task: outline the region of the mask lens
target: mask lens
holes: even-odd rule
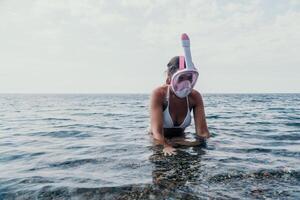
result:
[[[193,83],[193,80],[194,78],[192,73],[187,73],[189,74],[183,74],[178,77],[178,83],[183,82],[181,81],[186,81],[186,80],[192,83]]]

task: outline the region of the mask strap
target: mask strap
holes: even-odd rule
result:
[[[184,56],[179,56],[179,70],[183,70],[185,68],[184,63]]]

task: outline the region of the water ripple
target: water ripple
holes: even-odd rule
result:
[[[300,94],[203,94],[207,119],[211,137],[205,144],[194,147],[178,147],[176,156],[164,157],[161,146],[154,146],[147,132],[149,125],[149,95],[114,94],[78,94],[58,95],[54,94],[32,95],[8,95],[1,94],[0,102],[0,199],[196,199],[300,199],[300,167],[299,163],[300,147]],[[186,129],[187,139],[195,139],[195,123]]]
[[[82,131],[70,130],[61,130],[59,131],[44,132],[40,132],[30,133],[30,135],[35,136],[46,136],[59,138],[76,137],[82,138],[89,137],[91,136],[87,133],[81,132]]]

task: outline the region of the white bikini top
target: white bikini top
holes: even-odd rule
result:
[[[186,97],[187,103],[187,112],[186,116],[184,120],[180,126],[175,126],[173,122],[173,120],[170,114],[169,109],[169,93],[170,87],[168,86],[166,99],[167,101],[167,106],[166,108],[163,112],[163,128],[179,128],[184,129],[190,125],[191,123],[191,116],[190,112],[189,105],[188,97]]]

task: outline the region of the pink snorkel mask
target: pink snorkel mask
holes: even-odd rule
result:
[[[190,42],[189,38],[187,34],[182,34],[181,38],[185,56],[180,56],[179,59],[179,70],[175,73],[173,75],[171,79],[171,87],[176,96],[180,98],[183,98],[189,95],[191,92],[196,83],[199,74],[197,69],[195,68],[193,63],[192,60],[190,48]]]

